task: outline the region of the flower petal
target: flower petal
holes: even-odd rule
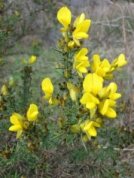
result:
[[[27,117],[28,121],[35,121],[37,118],[39,113],[37,105],[33,104],[30,104],[29,108],[27,112]]]
[[[103,79],[101,77],[94,73],[93,74],[91,73],[89,74],[87,74],[84,80],[83,84],[84,92],[91,92],[96,95],[97,93],[98,95],[98,92],[102,89],[103,83]]]
[[[106,113],[106,116],[110,118],[116,118],[117,115],[114,109],[110,108],[109,108]]]
[[[83,13],[79,16],[78,16],[74,22],[74,27],[76,27],[81,23],[83,22],[85,18],[85,14]]]
[[[67,29],[71,22],[71,12],[67,7],[63,7],[61,8],[60,8],[57,14],[57,18],[60,23]]]
[[[50,78],[46,78],[44,79],[43,80],[41,84],[42,88],[42,89],[45,94],[48,98],[48,99],[52,96],[54,89],[53,85]]]
[[[9,130],[10,131],[16,132],[17,131],[22,130],[22,129],[21,125],[14,125],[10,127]]]
[[[23,116],[21,116],[21,115],[17,113],[13,113],[11,117],[10,118],[10,122],[15,125],[21,125],[22,124]]]

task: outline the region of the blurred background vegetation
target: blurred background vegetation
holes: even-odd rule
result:
[[[69,6],[72,10],[74,15],[76,16],[83,12],[92,19],[92,24],[90,32],[90,39],[86,41],[86,45],[90,50],[89,54],[91,58],[92,53],[100,53],[101,56],[112,60],[120,53],[125,53],[128,61],[128,66],[117,77],[123,96],[121,103],[123,107],[117,123],[110,128],[102,131],[100,131],[100,137],[103,136],[102,144],[106,145],[106,149],[94,151],[94,146],[89,144],[89,148],[88,153],[78,144],[76,149],[75,143],[67,153],[67,149],[63,148],[60,152],[54,149],[47,151],[43,151],[39,154],[35,155],[29,154],[22,142],[16,147],[11,158],[7,148],[17,142],[13,139],[9,142],[11,135],[9,135],[1,132],[4,127],[4,121],[0,127],[0,139],[2,143],[0,147],[0,154],[5,156],[0,157],[0,178],[23,178],[27,177],[62,178],[119,178],[134,178],[134,150],[133,152],[134,144],[134,111],[133,107],[134,103],[134,66],[133,62],[134,56],[134,4],[133,0],[56,0],[4,0],[0,0],[0,86],[8,79],[11,74],[14,77],[19,78],[22,59],[34,54],[38,56],[38,61],[34,68],[34,77],[33,86],[35,89],[35,99],[38,95],[38,91],[37,84],[40,85],[40,81],[49,74],[53,79],[57,80],[60,75],[60,71],[54,69],[58,61],[60,56],[55,50],[57,41],[59,37],[59,26],[56,17],[57,10],[62,6],[65,5]],[[113,147],[108,147],[111,143]],[[97,144],[95,140],[94,145]],[[62,157],[62,160],[58,159]]]

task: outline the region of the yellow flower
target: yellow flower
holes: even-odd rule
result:
[[[95,95],[97,95],[100,90],[102,89],[103,83],[103,78],[94,73],[91,73],[87,74],[83,82],[83,86],[84,92],[90,92],[94,94]]]
[[[121,96],[121,94],[116,92],[118,87],[117,88],[117,84],[113,82],[112,82],[106,87],[102,88],[102,89],[98,94],[101,99],[103,99],[101,103],[100,101],[99,107],[99,111],[101,114],[110,118],[115,118],[116,116],[117,115],[115,110],[114,109],[116,105],[116,100],[120,98]]]
[[[127,64],[127,62],[124,54],[120,54],[112,63],[112,67],[115,68],[123,67],[123,66]]]
[[[27,63],[31,64],[35,63],[37,60],[37,56],[33,55],[29,58],[29,62]]]
[[[60,8],[57,14],[57,18],[60,23],[62,24],[64,28],[60,29],[64,32],[65,30],[66,32],[71,22],[71,12],[67,7],[63,7],[61,8]]]
[[[21,115],[17,113],[13,113],[11,117],[10,116],[10,121],[13,125],[9,128],[9,131],[17,132],[17,138],[19,138],[22,134],[22,133],[25,128],[24,123],[24,119],[22,115],[21,117]]]
[[[82,48],[79,52],[75,54],[74,59],[73,68],[77,70],[78,74],[82,77],[83,72],[84,73],[85,73],[89,72],[87,71],[87,67],[89,67],[90,66],[89,61],[87,56],[86,56],[88,52],[88,49],[86,48]]]
[[[8,89],[6,85],[4,84],[1,88],[1,93],[3,96],[7,96],[8,94]]]
[[[81,129],[86,135],[89,139],[93,136],[94,137],[98,136],[97,135],[96,127],[100,127],[100,124],[94,121],[88,120],[89,119],[86,120],[82,123],[81,123],[80,127]]]
[[[45,94],[45,99],[49,101],[50,104],[52,104],[52,97],[54,89],[53,85],[50,78],[47,78],[43,79],[43,80],[41,84],[42,88],[42,89]]]
[[[72,100],[72,101],[76,101],[77,99],[77,95],[79,91],[79,90],[76,86],[69,82],[67,84],[68,91],[69,89],[70,96]]]
[[[108,98],[112,100],[116,100],[121,97],[121,94],[116,92],[118,87],[117,88],[117,84],[113,82],[111,82],[108,86],[103,88],[99,93],[100,94],[98,94],[100,98]]]
[[[110,118],[115,118],[117,114],[116,115],[116,111],[113,109],[116,105],[116,102],[115,101],[110,99],[108,99],[104,100],[104,101],[100,103],[99,108],[99,110],[101,114]]]
[[[38,107],[38,106],[34,104],[30,104],[29,108],[27,112],[27,117],[28,121],[33,121],[37,120],[38,114],[39,114]]]
[[[77,124],[72,125],[71,128],[71,132],[76,133],[76,134],[82,132],[80,131],[84,132],[85,135],[82,136],[82,140],[85,142],[89,140],[92,136],[94,137],[98,136],[97,135],[96,127],[100,127],[101,126],[100,119],[101,118],[98,118],[94,121],[88,119],[82,122],[81,121]],[[99,122],[96,120],[99,119]]]
[[[110,93],[108,95],[109,99],[115,100],[121,97],[121,94],[120,93],[116,93],[117,89],[118,88],[116,83],[112,82],[111,82],[107,88],[107,93]]]
[[[92,71],[96,73],[98,75],[102,77],[105,77],[108,72],[110,72],[111,68],[111,66],[108,60],[106,59],[105,58],[102,62],[99,55],[98,54],[94,54],[96,55],[93,55],[93,61],[91,65],[91,67]]]
[[[37,119],[39,113],[38,111],[38,107],[34,104],[30,104],[29,108],[26,115],[28,117],[26,118],[18,113],[13,113],[11,117],[10,116],[10,121],[13,125],[9,128],[9,131],[17,132],[17,138],[19,138],[22,134],[24,130],[28,128],[29,124],[29,122],[34,121]]]
[[[87,109],[93,110],[92,109],[96,108],[97,104],[99,104],[99,99],[90,93],[86,92],[86,94],[85,92],[80,100],[81,104],[85,105]]]
[[[77,46],[80,46],[80,44],[79,40],[83,39],[87,39],[88,38],[88,34],[87,34],[91,24],[91,20],[89,19],[85,19],[85,14],[83,13],[78,17],[77,17],[74,23],[74,27],[75,29],[72,34],[73,40]]]

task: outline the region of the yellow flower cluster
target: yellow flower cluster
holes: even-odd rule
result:
[[[108,78],[111,77],[109,78],[113,77],[113,72],[119,68],[122,67],[127,64],[127,62],[125,58],[125,55],[123,54],[121,54],[116,58],[114,60],[110,65],[110,63],[108,59],[105,59],[101,60],[100,56],[98,54],[94,54],[96,55],[93,55],[93,59],[91,63],[91,71],[104,78]]]
[[[87,113],[89,110],[89,118],[82,122],[82,121],[79,123],[72,126],[71,130],[76,133],[80,131],[81,131],[86,134],[82,137],[83,141],[87,141],[88,140],[93,136],[93,137],[97,136],[97,134],[96,127],[100,127],[103,118],[116,118],[117,114],[116,113],[115,107],[116,109],[116,100],[120,98],[122,94],[118,93],[117,92],[117,84],[113,82],[111,82],[108,86],[104,87],[104,82],[103,78],[99,76],[95,73],[88,73],[84,79],[83,84],[83,94],[80,100],[80,103],[87,109]]]
[[[63,27],[61,29],[62,35],[65,37],[68,47],[73,48],[75,46],[80,46],[80,43],[81,39],[87,39],[89,35],[87,33],[89,29],[91,24],[91,20],[85,18],[85,14],[83,12],[79,17],[78,16],[72,24],[72,15],[70,10],[66,7],[63,7],[58,11],[57,16],[58,21],[62,24]]]
[[[124,54],[121,54],[117,57],[111,62],[106,58],[102,59],[98,54],[94,54],[90,61],[88,55],[88,49],[83,46],[83,41],[89,37],[88,32],[91,25],[91,20],[86,18],[84,12],[73,21],[72,13],[67,7],[63,7],[59,9],[57,14],[57,18],[62,26],[61,31],[62,36],[59,43],[60,51],[63,56],[63,65],[62,63],[63,76],[55,89],[52,81],[49,77],[44,78],[41,83],[41,88],[44,94],[43,98],[48,104],[60,107],[59,108],[59,123],[61,127],[64,116],[67,121],[66,127],[66,131],[70,130],[74,133],[78,133],[81,137],[84,142],[85,142],[92,138],[97,136],[97,129],[100,128],[107,118],[113,119],[117,117],[116,107],[117,101],[122,95],[118,92],[118,86],[114,81],[110,81],[110,79],[113,79],[113,73],[120,68],[127,64],[127,62]],[[33,122],[37,120],[39,112],[38,110],[38,106],[34,104],[30,104],[29,108],[24,116],[18,113],[13,113],[10,118],[10,121],[12,125],[9,129],[10,131],[17,132],[17,139],[21,136],[24,131],[30,130],[30,125],[33,126]],[[37,60],[36,56],[32,55],[27,61],[22,61],[31,68],[31,64],[35,63]],[[1,89],[0,94],[6,96],[8,93],[8,88],[4,84]],[[55,96],[57,90],[59,91]],[[73,104],[73,107],[70,105]]]
[[[67,82],[67,88],[71,97],[72,101],[76,101],[79,97],[80,104],[85,108],[83,108],[86,113],[89,116],[86,120],[85,117],[79,119],[78,123],[71,126],[72,132],[79,133],[83,132],[82,137],[83,141],[89,140],[92,136],[95,137],[97,136],[97,128],[101,127],[102,121],[105,121],[105,118],[116,118],[117,116],[116,109],[117,101],[121,96],[121,94],[117,92],[118,87],[115,82],[110,82],[107,86],[105,80],[113,78],[113,72],[127,64],[127,62],[124,54],[121,54],[111,62],[107,58],[102,59],[98,54],[94,54],[91,61],[89,63],[88,53],[88,49],[82,46],[82,40],[89,38],[88,31],[91,24],[91,20],[85,18],[85,14],[83,13],[75,19],[72,24],[72,15],[70,10],[66,7],[62,7],[57,13],[57,17],[58,21],[62,24],[61,32],[63,37],[62,46],[60,46],[62,50],[69,48],[66,52],[73,54],[72,60],[71,62],[73,70],[77,72],[80,77],[81,82],[83,87],[78,89],[78,87],[71,82]],[[82,93],[82,95],[79,94]]]
[[[10,118],[10,123],[11,121],[12,125],[9,129],[9,131],[17,132],[17,136],[15,137],[19,138],[22,134],[24,130],[28,129],[30,122],[33,122],[37,120],[39,112],[38,110],[38,106],[34,104],[30,104],[30,105],[27,111],[26,116],[26,117],[18,113],[13,113]]]
[[[86,120],[77,124],[76,124],[71,127],[71,131],[74,133],[78,133],[82,131],[84,134],[83,136],[82,134],[82,139],[84,142],[88,141],[91,137],[95,137],[97,136],[97,132],[96,127],[98,127],[98,129],[101,125],[99,121],[98,123],[98,119],[95,121],[91,121],[90,119],[86,119]]]
[[[80,101],[82,105],[86,105],[84,106],[91,111],[92,114],[94,112],[92,111],[98,112],[103,116],[109,117],[110,118],[114,118],[116,117],[116,113],[114,109],[116,105],[116,100],[121,97],[121,94],[117,93],[116,94],[117,88],[117,87],[116,83],[112,82],[106,87],[103,87],[104,80],[101,77],[94,73],[89,73],[91,74],[87,74],[83,82],[83,86],[84,92],[82,97]]]
[[[114,118],[117,116],[115,108],[116,106],[116,100],[120,98],[122,94],[118,93],[117,92],[117,87],[116,83],[112,82],[107,86],[106,87],[102,86],[104,85],[104,81],[101,77],[94,73],[91,73],[87,74],[83,82],[83,94],[80,100],[80,102],[89,112],[89,118],[83,121],[80,121],[80,123],[76,124],[71,127],[72,132],[77,133],[78,133],[81,131],[85,134],[82,136],[82,140],[84,141],[88,141],[91,137],[96,137],[97,135],[97,133],[96,128],[100,127],[103,118]]]

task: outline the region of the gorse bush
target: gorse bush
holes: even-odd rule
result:
[[[43,141],[49,148],[53,144],[69,144],[70,146],[77,141],[82,143],[86,149],[88,142],[93,143],[97,135],[98,130],[105,128],[105,124],[108,122],[113,123],[118,116],[116,109],[118,105],[118,100],[121,96],[121,94],[118,90],[118,84],[114,81],[116,77],[114,72],[120,72],[120,68],[127,64],[127,62],[124,54],[119,54],[112,62],[106,58],[102,59],[99,54],[95,54],[89,58],[88,54],[88,50],[84,45],[84,41],[89,38],[88,32],[91,25],[91,20],[85,17],[85,14],[83,13],[75,19],[74,19],[70,10],[66,7],[61,7],[57,13],[57,18],[62,27],[60,28],[61,36],[58,42],[58,49],[56,49],[59,53],[61,57],[58,66],[54,66],[56,71],[57,67],[61,72],[60,81],[56,82],[50,78],[49,74],[43,79],[40,85],[41,91],[42,94],[38,100],[34,100],[33,92],[31,88],[33,72],[33,64],[38,61],[37,57],[33,55],[27,60],[22,60],[21,81],[16,81],[12,79],[1,87],[1,102],[0,106],[2,118],[10,116],[10,122],[9,131],[18,133],[16,135],[17,139],[25,142],[30,150],[35,152],[41,148]],[[16,85],[17,82],[21,84]]]
[[[113,81],[115,77],[114,72],[128,63],[125,58],[124,54],[121,54],[115,59],[111,62],[107,59],[102,59],[98,54],[94,54],[91,60],[89,60],[88,56],[88,49],[84,45],[84,40],[89,38],[88,32],[91,25],[91,20],[86,18],[84,12],[73,21],[71,11],[66,7],[62,7],[57,14],[57,18],[62,26],[61,31],[62,36],[58,43],[59,49],[58,51],[62,54],[62,60],[61,69],[63,72],[62,78],[57,87],[49,77],[43,79],[41,86],[42,90],[44,94],[43,99],[44,104],[48,104],[44,108],[41,105],[41,103],[34,104],[28,102],[28,95],[25,102],[23,105],[25,113],[19,114],[18,109],[11,114],[10,121],[12,125],[9,129],[10,131],[17,132],[17,138],[31,134],[26,132],[31,132],[31,127],[37,127],[42,124],[40,117],[45,118],[50,116],[45,116],[39,108],[43,108],[45,110],[47,110],[52,107],[56,108],[53,110],[62,111],[57,113],[58,122],[61,128],[66,130],[67,134],[69,131],[78,135],[84,143],[92,138],[97,136],[97,131],[107,120],[107,118],[111,119],[111,123],[117,116],[116,109],[117,104],[117,100],[121,97],[121,94],[117,92],[119,86]],[[22,60],[25,66],[23,69],[24,74],[22,78],[25,90],[24,95],[27,95],[30,91],[30,86],[26,90],[26,86],[32,71],[32,65],[36,62],[37,58],[36,56],[32,56],[27,60]],[[10,91],[8,94],[8,86],[2,85],[1,92],[2,96],[6,96],[10,95]],[[25,109],[27,108],[29,103],[29,108]]]

